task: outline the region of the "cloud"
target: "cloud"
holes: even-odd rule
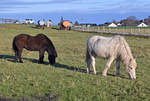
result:
[[[150,4],[149,0],[112,0],[110,3],[110,0],[35,0],[30,1],[32,0],[1,0],[0,5],[1,5],[0,10],[1,8],[0,12],[5,11],[3,12],[9,13],[9,9],[11,13],[12,12],[49,12],[67,12],[65,11],[72,12],[87,12],[96,13],[100,12],[111,13],[121,13],[119,14],[138,11],[142,11],[149,12],[148,9],[150,9],[149,4],[150,6]]]
[[[118,13],[122,14],[136,12],[149,12],[150,6],[147,5],[150,5],[150,2],[147,0],[116,0],[118,1],[112,0],[112,2],[106,1],[108,2],[104,2],[98,5],[95,4],[94,6],[90,6],[89,9],[90,10],[95,12],[98,13],[98,12],[103,13]]]
[[[73,0],[75,1],[69,0],[57,0],[43,1],[45,0],[41,1],[43,0],[39,1],[31,1],[33,2],[29,1],[19,1],[13,0],[15,1],[9,0],[3,0],[3,2],[2,0],[0,4],[5,5],[35,5],[48,4],[56,4],[69,3],[79,1],[81,0]]]
[[[1,6],[1,11],[10,11],[8,10],[13,11],[13,9],[17,11],[19,11],[18,7],[19,8],[31,8],[29,11],[33,10],[32,8],[35,7],[33,8],[37,8],[37,12],[39,8],[42,9],[44,9],[44,5],[46,7],[48,7],[48,4],[50,8],[51,7],[55,5],[56,6],[50,9],[52,9],[60,7],[60,5],[64,5],[69,4],[67,5],[72,5],[72,3],[79,1],[83,1],[81,0],[72,0],[74,1],[70,0],[35,0],[37,1],[25,0],[20,1],[18,0],[1,0],[0,4]],[[63,10],[63,7],[62,8]]]

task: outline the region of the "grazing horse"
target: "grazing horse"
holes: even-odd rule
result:
[[[15,36],[13,40],[13,44],[12,44],[14,52],[15,52],[16,60],[18,61],[19,58],[19,62],[22,63],[23,63],[21,56],[23,49],[24,48],[31,51],[39,51],[39,61],[37,62],[41,63],[45,63],[43,62],[45,50],[46,51],[48,52],[48,57],[50,65],[51,64],[55,64],[55,58],[57,57],[57,53],[53,44],[49,38],[45,35],[43,34],[39,34],[35,36],[31,36],[26,34],[20,34],[16,36]]]
[[[94,37],[90,37],[87,41],[86,59],[87,67],[87,73],[91,72],[90,71],[90,65],[92,64],[94,72],[94,74],[96,74],[95,63],[95,58],[98,56],[103,58],[107,58],[108,60],[104,69],[102,73],[103,76],[107,76],[107,71],[110,67],[112,62],[115,60],[116,60],[116,75],[120,75],[120,61],[122,61],[126,68],[126,72],[128,75],[130,79],[136,79],[136,75],[135,71],[136,67],[136,62],[132,55],[130,48],[128,44],[124,38],[125,37],[119,36],[108,37],[98,36],[92,36]]]

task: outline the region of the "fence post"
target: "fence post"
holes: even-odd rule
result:
[[[139,34],[140,32],[140,28],[138,28]]]

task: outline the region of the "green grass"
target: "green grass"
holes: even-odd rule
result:
[[[86,41],[88,37],[99,34],[70,31],[63,31],[55,29],[46,28],[45,30],[38,29],[31,26],[23,25],[4,24],[0,24],[0,78],[0,97],[10,99],[27,99],[30,101],[49,101],[48,99],[56,100],[61,101],[119,101],[149,101],[150,99],[150,45],[150,39],[146,38],[132,37],[125,37],[131,48],[133,54],[136,58],[138,66],[136,70],[137,78],[136,80],[130,80],[125,72],[125,67],[121,64],[121,77],[115,76],[115,63],[112,64],[108,72],[108,77],[102,77],[101,73],[105,66],[106,60],[98,58],[96,60],[96,69],[99,75],[93,75],[93,71],[91,67],[91,74],[86,74],[85,54],[86,46]],[[53,66],[48,64],[47,53],[45,55],[45,64],[37,64],[38,56],[39,56],[38,52],[33,52],[24,50],[22,55],[24,63],[14,63],[14,53],[12,49],[12,43],[13,37],[21,33],[26,33],[31,35],[35,35],[39,33],[43,33],[49,37],[53,42],[58,53],[58,57],[56,60],[57,64]],[[100,34],[107,37],[112,35]]]

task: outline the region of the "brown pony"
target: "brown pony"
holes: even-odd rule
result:
[[[16,36],[15,36],[13,40],[13,44],[12,44],[14,52],[15,52],[16,59],[17,63],[19,58],[19,62],[22,63],[23,63],[21,56],[23,49],[24,48],[31,51],[39,51],[39,61],[37,62],[41,63],[45,63],[43,62],[45,50],[46,51],[48,52],[48,57],[50,65],[51,64],[55,64],[55,58],[57,57],[57,53],[53,44],[49,38],[45,35],[43,34],[39,34],[35,36],[31,36],[26,34],[20,34]]]

